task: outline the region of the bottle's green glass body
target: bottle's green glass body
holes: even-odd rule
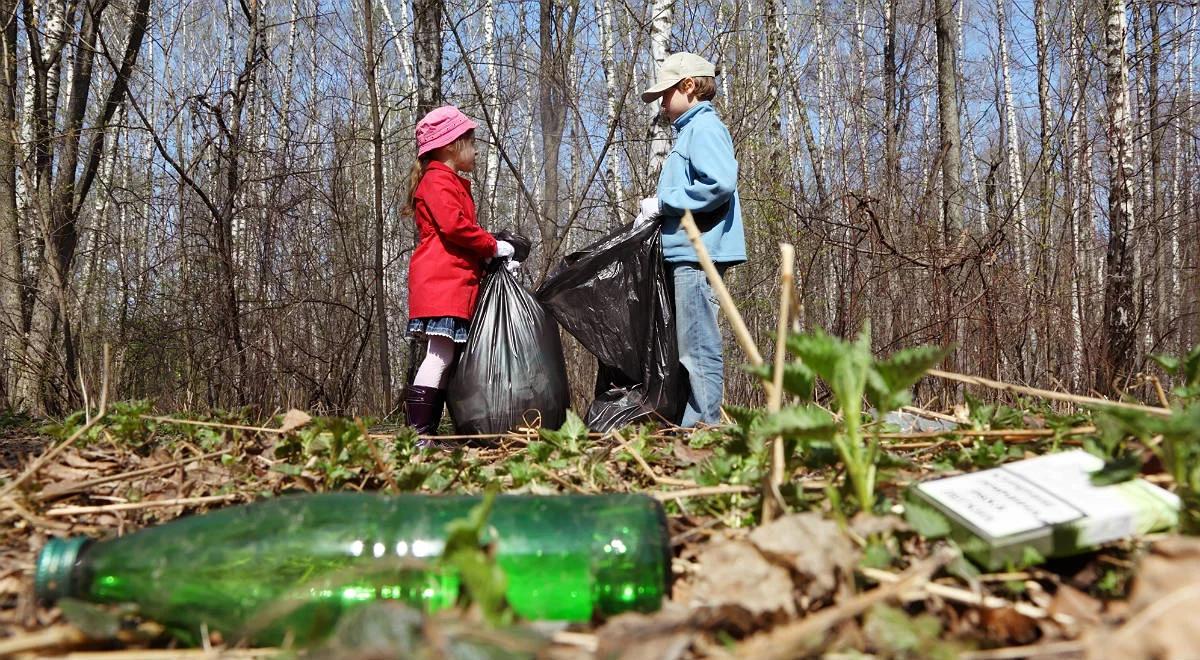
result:
[[[327,634],[344,611],[358,603],[382,599],[401,600],[431,612],[454,605],[460,588],[457,576],[434,566],[443,548],[447,524],[468,514],[480,497],[337,493],[283,497],[181,519],[108,541],[52,540],[40,554],[35,579],[38,593],[45,601],[65,597],[108,603],[136,603],[142,613],[193,639],[203,626],[232,638],[268,643],[309,643]],[[529,619],[584,621],[625,611],[654,611],[661,605],[669,575],[669,546],[663,509],[657,501],[643,495],[497,496],[489,519],[487,537],[494,543],[496,559],[508,579],[507,599],[518,614]]]

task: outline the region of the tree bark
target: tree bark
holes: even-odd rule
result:
[[[35,402],[27,401],[17,388],[17,372],[24,369],[25,341],[26,328],[22,290],[24,256],[16,193],[18,160],[16,146],[11,138],[18,132],[16,108],[18,90],[17,67],[17,0],[0,0],[0,19],[3,23],[0,33],[0,76],[0,131],[4,132],[0,140],[0,404],[18,410],[30,407]]]
[[[938,66],[938,96],[942,167],[944,236],[946,243],[953,243],[964,228],[963,211],[965,204],[962,182],[961,144],[960,140],[956,58],[957,40],[956,36],[957,28],[953,0],[937,0],[935,5]]]
[[[667,56],[667,48],[673,25],[673,10],[674,0],[653,0],[650,42],[655,71],[651,71],[651,81],[653,81],[658,68]],[[651,144],[647,171],[648,177],[655,182],[670,150],[670,127],[661,118],[661,104],[659,99],[650,104],[651,120],[650,140]]]
[[[443,64],[442,55],[443,44],[442,35],[442,17],[444,9],[444,0],[413,0],[414,20],[413,38],[414,42],[416,79],[416,110],[418,119],[445,102],[442,89]]]
[[[383,172],[383,139],[377,71],[377,53],[375,48],[376,24],[374,13],[374,0],[363,0],[365,43],[365,71],[370,107],[372,155],[373,211],[374,290],[376,321],[376,340],[385,411],[390,415],[393,407],[393,399],[388,328],[387,300],[384,282],[384,226],[385,218],[383,200],[385,183]]]
[[[1119,387],[1118,379],[1130,373],[1136,342],[1136,320],[1134,307],[1130,226],[1133,207],[1133,149],[1128,92],[1128,69],[1125,50],[1127,24],[1125,0],[1107,0],[1105,31],[1106,65],[1106,94],[1110,173],[1109,196],[1109,236],[1105,261],[1104,324],[1106,335],[1103,347],[1103,357],[1097,376],[1096,389],[1114,394]]]

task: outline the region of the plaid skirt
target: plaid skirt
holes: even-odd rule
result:
[[[429,335],[450,338],[455,344],[465,344],[468,338],[469,322],[464,319],[453,317],[433,317],[429,318],[417,318],[409,320],[406,332],[407,336],[425,340]]]

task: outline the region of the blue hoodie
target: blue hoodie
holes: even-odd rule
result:
[[[739,199],[736,188],[738,167],[730,134],[709,102],[701,102],[676,119],[673,125],[679,134],[661,170],[657,193],[663,218],[662,233],[664,260],[669,263],[698,263],[698,257],[680,223],[684,210],[691,210],[713,262],[733,265],[747,260]]]

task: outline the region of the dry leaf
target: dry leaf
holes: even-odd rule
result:
[[[611,619],[597,631],[598,645],[595,658],[605,660],[674,660],[682,656],[689,647],[698,632],[690,627],[690,612],[688,608],[678,603],[667,601],[661,611],[649,615],[633,612],[619,615]]]
[[[695,465],[702,462],[712,456],[714,450],[708,449],[695,449],[689,446],[686,441],[680,440],[675,443],[673,447],[673,455],[681,466]]]
[[[1039,628],[1035,620],[1017,612],[1014,608],[1005,607],[996,609],[980,608],[981,624],[988,639],[1006,645],[1023,645],[1031,643],[1037,639],[1039,632]]]
[[[304,412],[293,408],[286,413],[281,423],[279,430],[284,433],[289,432],[304,426],[312,420],[311,416]]]
[[[811,512],[785,516],[755,529],[748,538],[764,555],[789,567],[803,578],[802,591],[809,599],[820,600],[832,594],[837,587],[840,576],[849,574],[859,561],[859,551],[834,522],[823,518],[820,513]]]
[[[697,580],[691,596],[691,604],[696,607],[712,608],[717,617],[725,620],[732,627],[742,630],[750,630],[777,618],[780,613],[793,616],[797,613],[792,582],[786,569],[765,559],[752,544],[742,541],[725,541],[706,548],[698,557]]]
[[[1103,603],[1098,599],[1086,593],[1067,584],[1062,584],[1057,590],[1047,610],[1052,616],[1061,614],[1069,616],[1079,623],[1085,625],[1093,625],[1100,622]]]
[[[1141,563],[1135,578],[1129,602],[1131,617],[1115,631],[1090,635],[1088,653],[1089,658],[1200,658],[1200,627],[1195,626],[1196,612],[1200,610],[1200,538],[1186,537],[1172,537],[1154,544],[1150,553]]]

